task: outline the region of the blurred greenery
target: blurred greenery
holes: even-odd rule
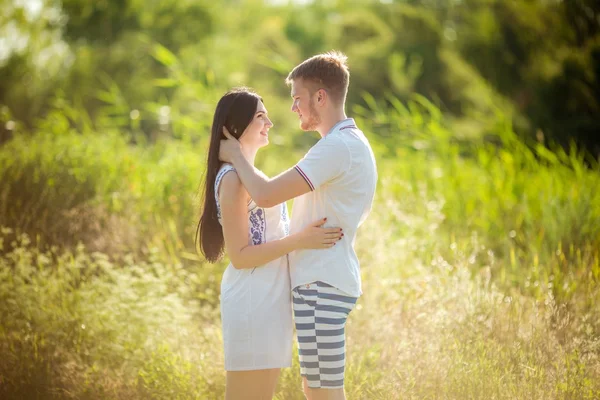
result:
[[[192,138],[205,132],[214,101],[228,86],[252,84],[273,104],[288,94],[282,79],[292,66],[304,58],[333,47],[348,54],[353,75],[349,102],[364,105],[363,92],[379,95],[387,93],[404,102],[416,92],[426,97],[457,122],[457,133],[485,133],[498,107],[510,113],[518,133],[531,138],[541,137],[567,147],[573,139],[597,157],[600,152],[599,126],[600,104],[600,6],[593,0],[554,1],[442,0],[289,2],[252,0],[235,2],[106,0],[91,3],[79,0],[3,0],[0,24],[3,39],[0,60],[0,104],[4,104],[3,121],[14,120],[32,128],[51,111],[61,107],[56,102],[86,113],[71,124],[102,129],[109,114],[112,123],[136,136],[153,139],[162,134]]]
[[[357,239],[365,292],[348,323],[347,393],[350,399],[494,398],[499,399],[600,399],[600,185],[599,146],[600,7],[593,1],[406,0],[402,1],[156,1],[0,0],[0,391],[0,397],[26,399],[222,399],[224,376],[218,304],[220,276],[227,260],[209,265],[196,253],[193,241],[210,124],[217,100],[230,86],[249,85],[261,94],[275,124],[269,146],[258,154],[257,166],[270,176],[292,166],[317,139],[300,131],[291,113],[285,75],[305,57],[335,48],[347,53],[352,76],[347,111],[369,137],[377,158],[380,180],[374,209]],[[293,368],[282,371],[277,399],[302,399],[297,357]]]

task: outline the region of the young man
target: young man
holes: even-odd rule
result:
[[[301,250],[289,254],[294,311],[304,392],[308,400],[331,399],[345,399],[343,386],[345,365],[345,321],[362,292],[359,265],[353,246],[357,229],[370,212],[377,182],[377,173],[374,155],[367,139],[345,112],[345,103],[349,80],[346,56],[336,51],[312,57],[294,68],[285,81],[291,86],[292,110],[298,115],[301,129],[308,131],[317,131],[322,137],[296,166],[272,179],[268,179],[255,171],[242,155],[239,142],[225,132],[229,139],[221,141],[220,160],[233,164],[243,184],[258,206],[271,207],[296,197],[292,213],[291,232],[298,231],[317,218],[327,217],[327,226],[342,227],[344,239],[323,250]]]

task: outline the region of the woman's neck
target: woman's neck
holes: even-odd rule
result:
[[[254,166],[255,160],[256,155],[258,150],[257,148],[246,148],[242,147],[242,152],[244,156],[249,163]]]

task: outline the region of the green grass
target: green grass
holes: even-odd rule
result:
[[[436,108],[418,98],[408,105],[370,103],[371,118],[357,109],[357,121],[372,138],[378,161],[380,181],[373,212],[358,234],[357,249],[362,265],[364,293],[348,323],[347,395],[349,399],[593,399],[600,398],[600,250],[600,177],[597,165],[587,166],[577,152],[550,152],[538,145],[525,146],[515,135],[501,114],[486,132],[495,144],[480,138],[460,139]],[[169,141],[134,147],[117,134],[81,134],[56,127],[18,138],[0,148],[1,220],[4,227],[0,241],[0,398],[217,399],[224,395],[224,377],[218,306],[219,283],[224,264],[208,265],[193,253],[193,237],[204,154],[203,145]],[[259,156],[259,166],[270,175],[290,166],[302,152],[273,145]],[[276,399],[302,399],[297,358],[293,368],[282,371]]]

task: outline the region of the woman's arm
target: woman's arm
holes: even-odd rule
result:
[[[226,174],[221,181],[219,192],[223,229],[226,250],[232,264],[236,269],[253,268],[267,263],[283,256],[294,250],[302,248],[328,248],[333,246],[342,236],[340,228],[319,228],[318,224],[322,225],[325,220],[308,227],[299,233],[258,245],[248,245],[248,219],[247,202],[248,196],[236,172],[232,171]]]

